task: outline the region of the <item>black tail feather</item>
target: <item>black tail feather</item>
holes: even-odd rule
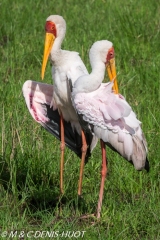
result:
[[[71,122],[68,122],[64,121],[64,128],[65,142],[66,146],[72,150],[74,152],[75,152],[78,157],[81,158],[82,153],[81,148],[82,150],[82,139],[80,135],[74,130],[73,129],[70,123]],[[49,105],[45,104],[42,106],[44,107],[46,111],[46,116],[51,120],[49,121],[44,123],[43,121],[41,124],[46,130],[52,134],[59,140],[60,140],[60,116],[57,109],[53,111],[53,110]],[[90,133],[85,133],[87,143],[88,147],[85,161],[87,162],[89,157],[91,156],[90,147],[92,141],[93,135]]]

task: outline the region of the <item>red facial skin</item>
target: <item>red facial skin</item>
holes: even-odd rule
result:
[[[111,59],[115,57],[114,50],[113,46],[112,48],[110,48],[107,55],[106,62],[110,61]]]
[[[56,27],[54,23],[50,21],[47,21],[45,27],[46,34],[47,33],[51,33],[56,37],[57,32],[56,31]]]

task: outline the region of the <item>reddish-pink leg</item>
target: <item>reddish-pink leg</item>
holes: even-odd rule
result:
[[[101,139],[100,141],[101,145],[102,157],[102,163],[101,178],[101,182],[99,196],[97,211],[97,218],[100,218],[101,209],[102,205],[103,195],[104,189],[104,185],[107,172],[107,164],[106,151],[105,144]]]
[[[82,137],[82,155],[81,159],[80,172],[79,180],[78,189],[78,194],[79,196],[82,195],[82,187],[83,173],[85,161],[85,158],[87,150],[87,145],[85,135],[83,131],[83,130],[81,131]]]
[[[61,155],[60,170],[60,193],[63,194],[63,179],[64,163],[64,152],[65,146],[64,131],[64,123],[62,113],[60,116],[60,123],[61,139],[61,146],[60,144]]]

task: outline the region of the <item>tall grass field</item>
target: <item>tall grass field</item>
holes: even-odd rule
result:
[[[52,1],[14,0],[1,0],[0,6],[0,134],[0,239],[52,239],[50,235],[44,234],[58,231],[52,238],[59,239],[71,239],[132,240],[160,240],[160,72],[160,2],[155,0],[120,0],[116,1],[108,0],[72,0]],[[97,205],[100,184],[101,158],[100,143],[96,146],[91,157],[85,167],[83,182],[83,199],[78,199],[77,194],[80,160],[73,152],[66,148],[65,153],[64,186],[64,194],[61,200],[61,212],[59,205],[59,184],[60,148],[58,140],[46,131],[37,123],[33,120],[27,109],[22,93],[22,87],[24,82],[29,79],[41,82],[40,76],[44,44],[44,27],[46,19],[50,14],[57,14],[63,16],[67,24],[67,33],[62,45],[62,49],[77,51],[80,55],[89,71],[91,70],[88,55],[89,50],[94,41],[107,39],[113,42],[115,53],[117,76],[120,92],[127,100],[142,123],[142,128],[148,143],[148,157],[150,164],[150,172],[143,171],[138,172],[125,160],[107,147],[108,171],[105,187],[101,219],[80,217],[84,215],[95,213]],[[48,63],[44,82],[52,84],[51,67]],[[107,74],[104,81],[109,81]],[[27,236],[28,231],[33,234]],[[72,236],[66,234],[70,232]]]

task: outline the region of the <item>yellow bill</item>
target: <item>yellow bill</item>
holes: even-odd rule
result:
[[[43,80],[46,67],[49,55],[51,51],[52,47],[54,43],[55,37],[52,33],[46,33],[45,39],[44,52],[42,66],[41,72],[41,76],[42,80]]]
[[[118,92],[118,87],[116,74],[115,59],[116,58],[114,58],[110,59],[107,63],[106,68],[110,81],[114,81],[113,90],[115,94],[118,94],[119,90]]]

